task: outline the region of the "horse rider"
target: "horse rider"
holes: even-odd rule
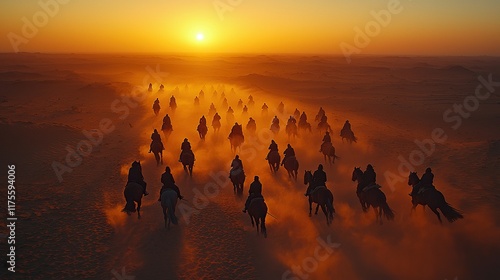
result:
[[[144,191],[143,192],[143,193],[146,197],[149,193],[146,190],[147,183],[144,180],[143,174],[142,173],[142,169],[139,163],[133,162],[129,170],[128,177],[128,183],[132,183],[130,182],[136,183],[142,186]]]
[[[264,111],[267,111],[268,110],[268,106],[265,102],[262,107],[263,112]]]
[[[435,188],[433,184],[434,175],[430,167],[428,167],[425,172],[422,176],[419,182],[419,183],[416,184],[414,190],[410,195],[414,195],[420,193],[421,190],[431,188]]]
[[[232,128],[230,134],[228,138],[230,139],[235,136],[238,135],[243,136],[242,126],[240,125],[236,122]]]
[[[205,126],[206,126],[206,119],[204,115],[200,118],[199,123],[200,125]]]
[[[181,153],[180,155],[179,162],[182,162],[181,158],[183,153],[190,153],[193,157],[194,160],[194,154],[191,148],[191,145],[187,138],[185,138],[181,145]]]
[[[278,147],[277,143],[273,140],[271,140],[271,143],[269,147],[267,148],[270,150],[266,158],[266,160],[268,159],[270,154],[274,151],[278,152]]]
[[[161,201],[161,195],[165,190],[170,189],[174,190],[177,194],[179,199],[183,199],[183,197],[180,193],[180,189],[175,185],[175,181],[172,174],[171,173],[170,167],[166,166],[165,171],[161,176],[161,183],[163,184],[161,189],[160,190],[160,196],[158,200],[159,201]]]
[[[228,177],[230,178],[233,176],[237,175],[242,172],[243,172],[243,165],[241,160],[239,157],[239,155],[236,155],[231,164],[230,176]]]
[[[332,140],[331,142],[331,137],[329,131],[326,131],[326,132],[322,140],[323,142],[321,146],[320,151],[321,152],[323,151],[323,147],[325,147],[326,142],[331,144]]]
[[[283,153],[284,153],[284,157],[282,161],[281,165],[284,165],[285,161],[290,158],[293,157],[295,157],[295,153],[294,150],[290,144],[288,144],[287,147]]]
[[[230,106],[227,111],[228,114],[233,114],[234,112],[234,111]]]
[[[221,118],[219,114],[216,112],[213,118],[212,125],[215,121],[216,122],[220,121]]]
[[[364,173],[363,174],[363,181],[365,185],[365,187],[371,186],[376,184],[376,174],[372,165],[370,164],[368,164]]]
[[[342,131],[346,131],[345,132],[351,131],[351,125],[349,121],[350,120],[346,120],[342,129]]]
[[[245,207],[243,210],[243,211],[245,214],[247,210],[250,205],[251,200],[258,197],[263,198],[262,193],[262,185],[260,181],[258,176],[256,176],[255,175],[254,180],[250,185],[249,190],[249,195],[245,203]]]
[[[254,128],[256,127],[256,123],[254,119],[251,117],[250,117],[248,122],[247,124],[247,128],[250,127],[254,127]]]
[[[161,150],[165,149],[164,148],[162,143],[160,134],[158,133],[157,129],[154,129],[154,131],[151,136],[152,143],[150,144],[150,148],[149,153],[153,152],[152,151],[153,142],[154,143],[159,143],[161,146]]]
[[[277,116],[274,116],[274,117],[272,121],[272,125],[279,126],[279,120]]]
[[[287,122],[287,125],[292,124],[296,124],[297,120],[296,122],[296,119],[292,116],[291,115]]]
[[[315,189],[320,186],[326,186],[327,177],[326,173],[323,169],[323,165],[319,164],[317,169],[313,174],[312,183],[310,184],[309,185],[305,194],[305,196],[309,196],[312,192]]]
[[[156,100],[154,102],[153,107],[158,106],[159,107],[160,106],[160,102],[158,98],[156,98]]]
[[[299,121],[299,123],[305,124],[307,121],[307,116],[304,110],[300,116]]]
[[[167,125],[171,125],[171,120],[168,114],[168,112],[163,119],[163,123]]]

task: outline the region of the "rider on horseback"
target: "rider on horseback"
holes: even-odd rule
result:
[[[205,126],[206,126],[206,119],[204,115],[200,118],[199,123],[200,125]]]
[[[131,166],[129,170],[128,177],[128,183],[132,183],[130,182],[136,183],[142,186],[144,190],[144,192],[143,192],[145,196],[149,194],[146,190],[147,183],[144,180],[144,179],[141,166],[139,162],[134,161]]]
[[[227,111],[228,114],[233,114],[234,112],[234,111],[230,106]]]
[[[273,120],[272,121],[272,125],[277,126],[279,126],[279,120],[277,116],[274,116]]]
[[[434,175],[430,167],[428,167],[425,172],[422,176],[419,183],[415,185],[410,195],[412,196],[420,193],[427,189],[434,188],[433,181]]]
[[[263,198],[262,193],[262,185],[260,181],[258,176],[256,176],[255,175],[254,180],[250,185],[249,190],[249,195],[245,203],[245,207],[243,210],[243,211],[245,214],[247,210],[250,205],[251,200],[255,198]]]
[[[160,134],[158,133],[157,129],[154,129],[154,131],[151,136],[152,143],[150,144],[150,148],[149,153],[153,152],[152,151],[152,148],[154,143],[159,143],[161,147],[161,150],[164,150],[164,147],[162,143]]]
[[[251,117],[250,117],[248,122],[247,125],[247,129],[252,128],[256,128],[256,121]]]
[[[171,125],[171,120],[168,114],[168,112],[163,119],[163,124],[167,125]]]
[[[220,122],[221,117],[220,116],[217,112],[216,112],[213,118],[212,125],[217,122]]]
[[[187,138],[186,137],[181,145],[181,153],[180,155],[179,162],[182,162],[182,154],[185,153],[189,153],[193,156],[193,160],[195,160],[194,158],[194,154],[191,148],[191,145]]]
[[[305,111],[300,115],[299,122],[299,123],[303,124],[307,123],[307,116],[305,112]]]
[[[271,143],[269,147],[267,148],[270,150],[266,158],[267,161],[269,157],[269,156],[273,151],[278,152],[278,147],[277,143],[273,140],[271,140]]]
[[[179,199],[183,199],[183,197],[180,193],[179,187],[175,185],[175,181],[172,174],[171,173],[170,167],[167,166],[164,173],[162,174],[161,179],[162,187],[160,190],[160,197],[157,201],[161,201],[161,195],[165,190],[170,189],[174,190],[177,194]]]
[[[366,169],[364,173],[363,174],[362,180],[364,185],[363,188],[364,191],[373,187],[377,187],[380,188],[380,186],[376,184],[376,174],[372,165],[370,164],[368,164]]]
[[[242,125],[240,125],[236,122],[232,128],[228,138],[230,139],[235,136],[240,135],[238,136],[243,136]]]
[[[239,157],[239,155],[236,155],[231,164],[230,176],[228,177],[230,178],[239,174],[242,172],[244,172],[243,170],[243,166],[242,162]]]
[[[284,165],[285,161],[290,158],[293,157],[295,157],[295,153],[294,150],[290,144],[288,144],[287,147],[283,153],[284,153],[284,157],[282,161],[281,165]]]
[[[287,122],[287,127],[288,125],[292,125],[296,124],[297,120],[296,122],[296,119],[292,116],[291,115]]]
[[[196,96],[194,100],[194,105],[199,105],[200,103],[198,96]]]
[[[263,112],[264,111],[267,111],[268,110],[268,106],[265,102],[262,107]]]
[[[327,130],[322,140],[323,142],[320,148],[320,151],[318,152],[322,152],[324,147],[326,146],[324,145],[331,145],[332,143],[332,141],[330,135],[328,131]]]
[[[349,120],[346,120],[346,121],[342,129],[342,131],[351,131],[351,123],[350,125]]]
[[[306,196],[310,195],[317,187],[322,186],[326,187],[327,176],[325,171],[323,169],[323,165],[319,163],[318,168],[313,174],[313,178],[312,179],[314,184],[310,184],[308,187],[306,192],[305,195]]]

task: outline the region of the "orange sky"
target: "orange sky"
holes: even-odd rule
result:
[[[446,1],[418,0],[378,0],[369,2],[341,0],[291,1],[200,0],[184,1],[155,0],[129,1],[91,0],[87,1],[55,0],[25,1],[3,0],[0,4],[1,25],[0,31],[3,35],[0,45],[0,52],[24,51],[31,52],[153,52],[288,53],[342,54],[341,44],[364,54],[457,55],[500,55],[500,1],[490,0],[468,1],[464,0]],[[379,22],[365,45],[356,44],[356,29],[365,30],[374,19],[373,13],[385,10],[392,16],[383,27]],[[199,32],[205,36],[202,41],[195,40]]]

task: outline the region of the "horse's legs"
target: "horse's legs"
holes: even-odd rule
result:
[[[320,204],[318,203],[315,211],[315,215],[319,214],[318,213],[319,208]],[[322,207],[323,207],[323,206],[322,205]]]
[[[255,220],[256,227],[257,231],[257,235],[259,235],[259,222],[260,218],[256,217]]]
[[[192,175],[193,165],[189,165],[189,173],[192,178]]]
[[[261,230],[265,238],[267,238],[267,230],[265,224],[265,216],[261,218]]]
[[[166,207],[163,206],[163,208],[162,206],[164,219],[165,228],[167,228],[167,220]]]
[[[253,228],[254,226],[254,220],[253,216],[249,215],[251,219],[251,222]]]
[[[436,208],[430,207],[432,211],[436,214],[440,223],[441,225],[442,223],[442,221],[439,213]]]
[[[381,206],[378,207],[379,217],[380,225],[384,224],[383,223],[383,219],[382,217],[383,211]]]
[[[330,223],[327,208],[326,210],[326,205],[322,204],[321,207],[322,210],[325,215],[327,221],[327,225],[331,224]]]
[[[142,218],[141,217],[140,212],[141,204],[141,200],[140,198],[138,202],[137,200],[137,207],[138,219]],[[142,197],[142,194],[141,195]]]

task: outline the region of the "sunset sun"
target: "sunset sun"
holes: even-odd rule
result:
[[[203,41],[204,39],[204,34],[202,33],[198,33],[196,36],[196,40],[199,41]]]

